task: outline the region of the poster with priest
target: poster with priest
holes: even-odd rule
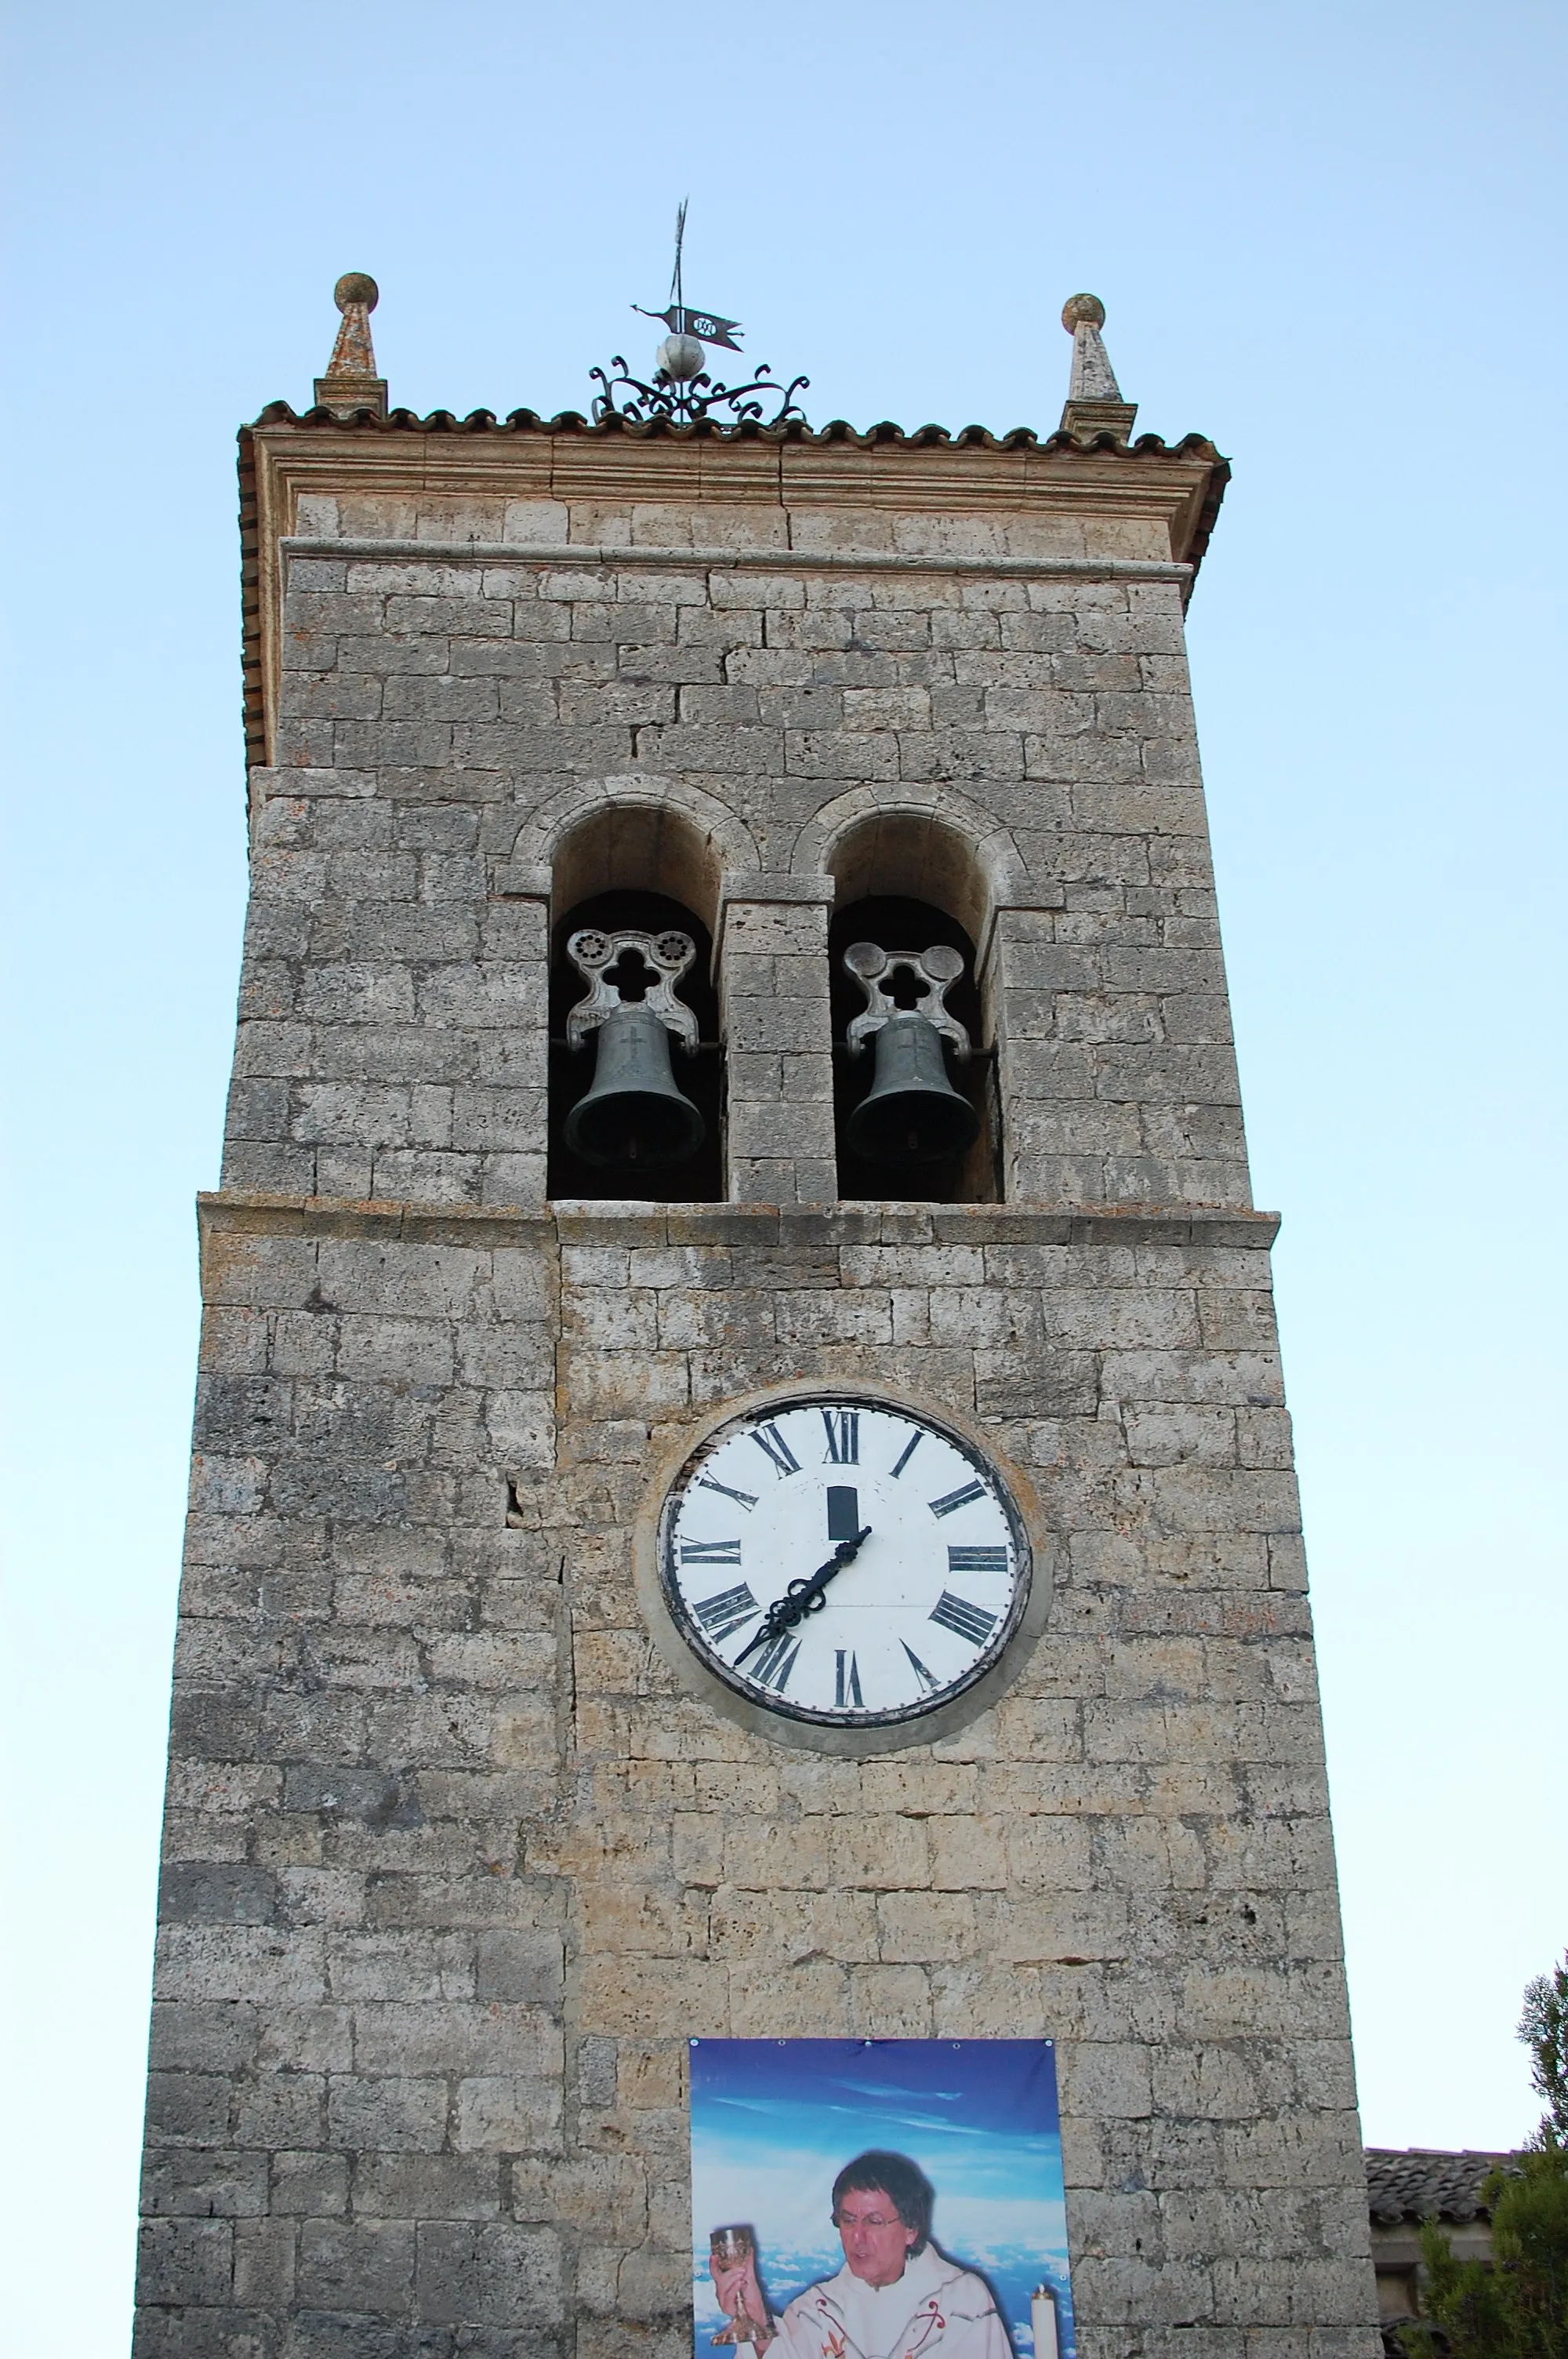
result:
[[[753,2359],[1076,2359],[1054,2046],[1044,2040],[695,2039],[689,2042],[695,2359],[712,2359],[717,2347]]]

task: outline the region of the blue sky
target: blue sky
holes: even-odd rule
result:
[[[1141,428],[1212,433],[1237,470],[1192,609],[1192,652],[1258,1199],[1286,1214],[1276,1269],[1307,1517],[1361,2083],[1368,2134],[1384,2143],[1506,2144],[1534,2118],[1515,2021],[1522,1983],[1568,1943],[1561,1787],[1563,1262],[1552,1230],[1563,1162],[1562,536],[1563,16],[1550,5],[1334,0],[1305,5],[865,5],[705,16],[633,7],[273,5],[59,4],[16,16],[8,60],[7,708],[11,1322],[7,1773],[18,2096],[31,2130],[5,2214],[19,2230],[5,2327],[34,2359],[118,2359],[124,2347],[159,1789],[197,1313],[192,1192],[215,1180],[244,889],[233,427],[279,394],[302,406],[331,345],[333,280],[351,266],[378,277],[377,351],[396,400],[418,408],[586,405],[590,364],[653,342],[628,306],[663,300],[675,202],[689,190],[688,292],[745,322],[747,355],[811,375],[810,417],[1051,427],[1066,384],[1062,299],[1092,288]]]

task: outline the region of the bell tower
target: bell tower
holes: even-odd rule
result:
[[[693,2352],[689,2042],[1054,2040],[1077,2347],[1087,2359],[1364,2359],[1376,2349],[1366,2204],[1303,1559],[1269,1286],[1275,1216],[1251,1207],[1182,626],[1229,470],[1206,439],[1135,439],[1088,295],[1070,301],[1071,389],[1057,431],[852,430],[676,375],[736,324],[680,310],[652,388],[604,378],[592,419],[390,409],[372,346],[373,280],[340,281],[343,332],[309,411],[273,404],[240,439],[253,878],[222,1188],[200,1203],[204,1328],[173,1716],[148,2114],[137,2359],[670,2359]]]

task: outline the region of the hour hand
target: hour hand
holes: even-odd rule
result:
[[[820,1605],[827,1585],[851,1561],[871,1534],[870,1525],[838,1540],[832,1555],[808,1579],[792,1581],[785,1592],[769,1609],[756,1633],[735,1658],[737,1669],[753,1650],[769,1640],[795,1626]]]

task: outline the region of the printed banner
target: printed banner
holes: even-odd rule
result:
[[[695,2359],[713,2359],[715,2346],[757,2359],[1076,2359],[1053,2043],[1029,2040],[700,2040],[689,2043]]]

